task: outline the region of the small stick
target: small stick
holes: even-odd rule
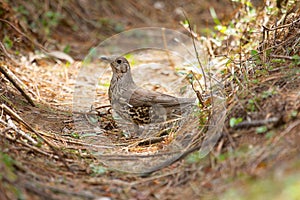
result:
[[[29,149],[45,156],[52,157],[57,160],[59,160],[59,157],[57,155],[53,155],[47,152],[43,151],[39,148],[35,146],[29,145],[29,144],[24,142],[20,140],[16,140],[13,138],[7,135],[3,135],[3,137],[10,141],[15,142],[24,146],[27,148],[29,148]],[[12,129],[10,128],[5,130],[4,131],[10,130],[8,129]]]
[[[201,70],[203,74],[204,81],[205,87],[206,90],[207,88],[207,82],[206,77],[203,66],[202,65],[201,61],[200,61],[198,52],[196,46],[195,42],[195,38],[194,38],[192,33],[192,29],[189,19],[186,14],[184,10],[182,10],[185,17],[188,23],[189,31],[189,32],[191,36],[193,45],[197,60],[200,66]]]
[[[240,129],[254,127],[263,126],[261,125],[275,124],[279,122],[280,118],[274,117],[272,118],[259,120],[247,121],[242,122],[233,127],[235,129]]]
[[[0,66],[0,72],[14,85],[17,89],[25,98],[28,102],[29,103],[34,107],[35,107],[35,105],[33,101],[28,95],[22,88],[12,77],[7,71],[10,71],[8,72],[13,73],[8,69],[1,63]]]
[[[0,46],[2,49],[4,54],[17,66],[19,66],[18,63],[17,64],[11,56],[10,56],[2,42],[0,40]]]
[[[264,29],[268,30],[269,31],[273,31],[279,29],[285,28],[293,25],[300,21],[300,18],[288,24],[283,25],[274,27],[275,28],[269,28],[264,25],[262,25]]]
[[[290,56],[278,55],[271,54],[270,57],[282,59],[292,60],[296,60],[297,59]]]
[[[72,170],[67,163],[63,158],[61,154],[56,148],[56,146],[55,146],[49,141],[41,134],[37,131],[34,129],[27,123],[16,113],[7,106],[4,104],[3,103],[0,107],[4,110],[10,115],[14,117],[15,119],[16,120],[24,124],[29,130],[33,132],[45,142],[54,152],[59,158],[65,166],[68,169],[72,172],[73,172]]]
[[[164,136],[160,137],[153,137],[147,138],[143,140],[137,142],[127,147],[130,148],[131,148],[135,146],[144,146],[153,144],[158,143],[164,140],[166,138]]]
[[[15,132],[24,137],[28,140],[32,142],[35,145],[39,144],[38,143],[37,141],[32,138],[32,137],[28,135],[24,132],[16,127],[16,126],[11,119],[9,115],[6,116],[6,117],[8,121],[7,123],[1,119],[0,118],[0,123],[9,128],[14,130]]]
[[[106,105],[101,105],[95,108],[95,110],[101,109],[104,108],[111,107],[111,105],[109,104],[104,104]]]
[[[196,90],[192,82],[192,80],[190,83],[194,92],[195,92],[200,103],[203,107],[206,107],[204,103],[203,97],[202,96],[199,90]],[[191,72],[195,78],[198,83],[198,84],[202,90],[203,92],[204,90],[202,88],[202,87],[194,72],[192,70]]]

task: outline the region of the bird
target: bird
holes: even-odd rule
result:
[[[195,103],[196,98],[191,98],[177,97],[159,92],[146,89],[138,86],[134,81],[132,76],[130,64],[126,58],[121,56],[114,59],[106,57],[101,57],[102,60],[109,62],[113,73],[108,91],[109,100],[113,110],[123,119],[134,124],[137,127],[147,124],[164,122],[168,120],[179,118]]]

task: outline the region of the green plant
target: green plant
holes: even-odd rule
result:
[[[103,167],[104,166],[93,164],[90,165],[90,166],[92,173],[93,176],[101,175],[107,172],[107,168]]]
[[[3,43],[4,45],[7,49],[11,49],[13,46],[13,41],[8,37],[10,36],[5,35],[3,39]]]
[[[298,55],[294,55],[293,57],[292,55],[293,63],[296,65],[294,66],[299,66],[300,64],[300,56]]]
[[[247,109],[251,112],[257,111],[256,110],[256,99],[255,98],[253,99],[249,99],[247,105]]]
[[[80,134],[79,134],[75,132],[74,132],[70,134],[72,135],[71,136],[74,138],[79,139],[80,138]]]
[[[29,12],[23,5],[21,5],[17,7],[14,7],[14,9],[17,15],[29,16],[30,13]]]
[[[256,128],[256,133],[259,134],[266,133],[268,130],[269,129],[265,126],[261,126]]]
[[[46,33],[46,35],[49,35],[51,33],[51,29],[56,27],[59,23],[59,21],[60,21],[62,17],[60,13],[59,12],[47,11],[47,12],[43,14],[42,19],[42,25],[44,29],[44,30]]]
[[[243,121],[243,118],[236,118],[232,117],[232,119],[231,117],[229,123],[230,127],[233,127],[237,125]]]
[[[273,88],[266,91],[264,91],[261,93],[261,97],[264,99],[268,98],[274,95],[275,94],[277,94],[277,91]]]
[[[186,161],[186,162],[190,164],[198,163],[206,156],[202,153],[204,152],[198,151],[195,152],[188,155],[190,156],[187,156]]]
[[[71,47],[68,43],[65,47],[64,46],[63,52],[67,54],[70,53]]]
[[[252,57],[252,58],[254,61],[256,65],[261,65],[262,63],[261,59],[259,55],[259,52],[256,50],[252,50],[251,49],[250,54]]]

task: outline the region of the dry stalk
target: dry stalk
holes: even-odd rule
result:
[[[16,76],[2,63],[0,63],[0,72],[14,85],[17,89],[25,98],[32,106],[36,106],[35,105],[33,101],[30,97],[20,85],[12,76],[12,74],[15,78]],[[22,82],[21,85],[24,85]]]
[[[36,145],[39,143],[29,135],[22,131],[23,130],[18,129],[16,125],[14,124],[9,115],[6,116],[8,122],[6,123],[4,120],[0,119],[0,123],[9,129],[12,129],[17,133],[31,142],[35,145]]]
[[[33,132],[34,133],[40,138],[50,147],[63,163],[67,168],[68,169],[72,172],[71,168],[69,166],[65,160],[62,156],[62,152],[61,154],[57,149],[57,147],[53,144],[41,134],[37,131],[34,129],[27,123],[16,113],[4,104],[3,105],[2,103],[1,108],[17,121],[21,123],[26,126],[26,128]]]

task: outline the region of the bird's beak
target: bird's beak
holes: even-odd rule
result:
[[[100,56],[100,58],[99,56],[100,60],[110,63],[111,63],[115,60],[111,58],[106,56]]]

